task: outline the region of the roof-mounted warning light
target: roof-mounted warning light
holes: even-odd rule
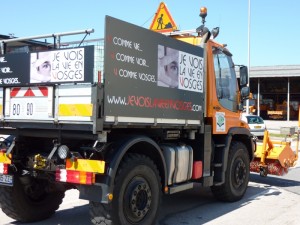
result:
[[[196,31],[200,37],[204,37],[204,35],[206,35],[205,40],[205,44],[207,41],[210,37],[210,33],[207,27],[205,27],[205,21],[206,23],[205,19],[207,15],[207,8],[205,7],[201,7],[200,10],[200,15],[199,15],[202,19],[202,25],[197,28]]]
[[[205,21],[206,23],[205,19],[207,15],[207,8],[205,7],[201,7],[200,10],[200,15],[199,15],[202,19],[202,24],[205,25]]]
[[[219,27],[213,28],[211,32],[209,30],[206,26],[205,28],[205,19],[207,15],[207,8],[205,7],[201,7],[200,10],[200,15],[199,15],[202,19],[202,25],[197,28],[196,31],[198,34],[198,36],[203,37],[204,43],[206,43],[209,39],[212,33],[213,38],[212,36],[213,39],[217,37],[219,33]]]

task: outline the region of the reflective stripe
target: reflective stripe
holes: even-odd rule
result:
[[[0,162],[3,163],[7,164],[11,164],[11,155],[10,153],[7,157],[6,153],[1,151],[0,154]]]
[[[22,97],[27,96],[25,97],[36,96],[44,96],[44,97],[48,96],[48,87],[18,87],[16,88],[11,88],[11,97]]]
[[[68,159],[66,161],[66,170],[82,171],[87,172],[102,173],[103,175],[105,168],[105,161],[95,160],[78,159],[74,160]]]
[[[59,104],[58,115],[61,116],[88,116],[86,117],[92,116],[93,106],[92,104]]]

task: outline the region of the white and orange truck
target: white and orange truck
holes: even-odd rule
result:
[[[225,46],[215,41],[216,31],[210,32],[205,26],[206,8],[201,8],[202,25],[193,31],[174,31],[164,34],[139,27],[106,15],[104,46],[85,45],[73,48],[62,48],[60,42],[47,51],[15,53],[8,53],[5,48],[13,41],[22,41],[27,38],[2,40],[0,62],[0,92],[1,118],[0,133],[9,139],[2,141],[0,156],[0,204],[3,212],[8,216],[20,222],[29,222],[42,220],[53,215],[61,203],[67,190],[74,188],[78,189],[80,199],[89,200],[91,224],[138,225],[155,224],[158,214],[162,194],[167,195],[193,188],[210,187],[215,197],[223,201],[236,201],[242,198],[247,189],[250,171],[249,165],[254,155],[255,143],[246,124],[241,121],[240,114],[243,109],[242,100],[249,96],[249,88],[247,84],[247,67],[240,67],[240,81],[237,80],[231,53]],[[76,34],[72,32],[52,35],[58,41],[61,35]],[[40,35],[33,38],[45,38],[45,35]]]

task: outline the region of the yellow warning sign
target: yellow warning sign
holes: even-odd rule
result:
[[[154,18],[150,27],[150,29],[159,32],[170,32],[178,29],[165,3],[161,2],[158,8]]]

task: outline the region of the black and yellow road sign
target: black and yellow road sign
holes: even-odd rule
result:
[[[150,29],[159,32],[171,32],[175,30],[177,30],[177,26],[174,21],[165,3],[163,2],[161,2],[158,8],[154,18],[150,27]]]

